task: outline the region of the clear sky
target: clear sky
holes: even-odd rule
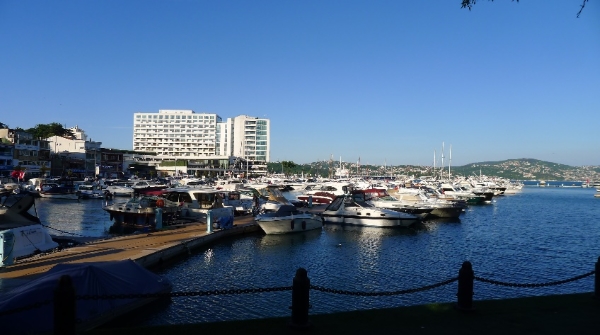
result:
[[[161,109],[187,109],[218,114],[224,119],[244,114],[271,119],[271,161],[284,160],[305,163],[330,159],[367,164],[401,164],[432,165],[435,153],[439,167],[443,145],[447,165],[452,147],[452,165],[517,158],[532,158],[570,165],[600,165],[600,0],[589,0],[580,17],[575,17],[583,0],[478,1],[471,11],[460,8],[461,0],[326,1],[320,0],[287,1],[119,0],[0,0],[0,121],[15,129],[56,122],[68,127],[77,125],[106,148],[131,149],[134,112],[157,112]]]

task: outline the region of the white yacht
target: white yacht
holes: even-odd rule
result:
[[[317,229],[321,229],[323,225],[323,219],[318,215],[313,213],[300,211],[293,205],[283,205],[275,212],[270,212],[259,214],[254,218],[257,223],[266,234],[278,234],[297,233]]]
[[[351,194],[336,197],[321,214],[325,222],[338,224],[377,227],[408,227],[419,221],[418,217],[407,213],[375,207],[366,203],[363,194]]]

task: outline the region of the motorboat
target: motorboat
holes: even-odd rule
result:
[[[427,219],[433,218],[434,219],[456,219],[462,214],[467,207],[466,201],[453,199],[452,201],[441,199],[436,196],[438,192],[432,188],[422,187],[424,188],[399,188],[391,195],[396,199],[419,206],[430,206],[434,208],[427,217]],[[434,196],[430,196],[430,194],[434,194]]]
[[[408,227],[418,222],[419,218],[410,214],[382,208],[375,207],[366,203],[363,194],[347,194],[345,195],[336,197],[325,209],[321,214],[325,223],[332,223],[346,225],[352,225],[376,227]]]
[[[442,183],[435,191],[435,196],[441,199],[450,200],[450,201],[459,200],[465,201],[471,205],[477,205],[482,204],[486,202],[486,196],[482,195],[478,195],[468,190],[462,189],[451,184],[447,183]]]
[[[43,198],[63,199],[72,200],[78,200],[79,196],[77,195],[76,190],[75,182],[70,179],[62,179],[55,182],[42,183],[41,188],[39,196]]]
[[[164,184],[160,184],[152,181],[144,180],[139,180],[135,182],[131,186],[135,194],[154,195],[159,195],[165,192],[163,191],[169,187]]]
[[[275,212],[283,205],[290,205],[292,204],[283,194],[278,185],[274,184],[267,184],[263,185],[255,185],[254,189],[258,192],[260,204],[260,208],[258,211],[262,213],[271,212]]]
[[[105,193],[99,185],[89,184],[80,184],[82,185],[78,185],[76,193],[78,195],[79,199],[99,199],[104,198]]]
[[[73,263],[63,263],[56,265],[40,276],[5,293],[0,296],[0,323],[2,327],[3,334],[54,334],[54,308],[55,292],[63,276],[68,276],[74,289],[76,298],[87,297],[83,299],[77,299],[75,306],[75,333],[80,334],[100,326],[110,321],[158,300],[163,296],[167,296],[172,290],[172,284],[169,280],[146,269],[132,260]]]
[[[125,196],[129,197],[133,196],[135,190],[131,187],[132,183],[128,182],[113,182],[104,189],[105,196],[109,197],[116,196]]]
[[[172,188],[162,195],[167,201],[180,205],[180,217],[193,219],[204,223],[208,222],[209,210],[211,217],[211,224],[216,225],[216,228],[225,228],[233,224],[234,215],[238,206],[242,206],[239,200],[239,192],[236,194],[209,188]],[[243,213],[250,213],[252,209],[252,204],[250,200],[250,203],[245,203]]]
[[[156,196],[142,196],[135,197],[127,201],[116,201],[105,205],[103,209],[110,214],[110,220],[114,222],[109,231],[113,233],[127,233],[137,231],[152,231],[166,225],[171,221],[179,214],[180,208],[179,203],[175,202]],[[161,209],[160,214],[156,209]]]
[[[323,220],[319,215],[308,212],[300,211],[293,205],[283,205],[275,212],[270,212],[259,214],[254,218],[257,223],[266,234],[282,234],[302,232],[322,228],[323,224]]]
[[[369,189],[360,189],[352,190],[351,194],[363,194],[366,203],[376,207],[383,208],[406,213],[416,216],[421,220],[423,220],[429,216],[434,209],[433,206],[425,204],[418,204],[398,199],[390,195],[385,189],[377,188],[371,188]]]
[[[35,199],[33,195],[29,194],[16,194],[5,191],[0,197],[0,266],[5,265],[10,265],[16,259],[29,256],[43,252],[47,252],[59,247],[58,243],[54,241],[45,228],[38,217],[30,212],[35,203]]]
[[[312,190],[307,191],[303,194],[297,196],[297,199],[308,203],[319,204],[329,204],[338,196],[346,194],[350,192],[352,187],[352,184],[348,182],[328,182],[323,184],[319,187],[315,186]]]

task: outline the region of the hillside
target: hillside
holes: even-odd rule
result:
[[[452,173],[466,176],[475,174],[476,175],[482,174],[490,176],[496,176],[519,180],[600,180],[600,166],[586,166],[578,167],[527,158],[498,161],[473,163],[462,166],[451,167]]]
[[[461,166],[450,166],[451,175],[471,176],[476,175],[496,176],[516,180],[541,180],[600,181],[600,166],[572,166],[528,158],[522,158],[499,161],[490,161],[474,163]],[[354,163],[342,162],[343,168],[348,170],[352,176],[358,174],[367,176],[396,175],[420,176],[427,175],[439,175],[441,170],[445,177],[448,173],[448,165],[442,168],[437,167],[435,173],[432,166],[422,166],[410,165],[390,166],[358,165]],[[283,171],[287,175],[316,175],[326,177],[335,174],[335,169],[340,167],[339,162],[320,161],[307,164],[293,164],[293,162],[286,162],[285,167],[279,162],[268,164],[268,171],[279,173]]]

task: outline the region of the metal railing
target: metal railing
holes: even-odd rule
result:
[[[450,278],[436,283],[408,289],[389,291],[352,291],[329,288],[318,285],[312,285],[305,269],[300,267],[297,271],[291,286],[237,289],[226,289],[199,291],[182,291],[140,294],[77,295],[73,286],[70,276],[66,275],[61,277],[54,292],[54,299],[49,299],[32,303],[28,305],[10,310],[0,311],[0,317],[12,314],[39,308],[48,304],[54,304],[55,322],[54,329],[56,334],[75,334],[76,321],[75,316],[76,300],[91,300],[167,298],[204,296],[249,294],[284,291],[292,291],[292,303],[290,307],[292,314],[291,326],[299,328],[308,327],[308,312],[310,308],[309,294],[310,290],[342,295],[371,297],[400,295],[426,291],[457,282],[457,299],[456,308],[463,311],[469,311],[473,309],[474,282],[477,281],[488,284],[511,287],[528,288],[554,286],[576,281],[593,275],[600,271],[600,257],[595,265],[595,270],[566,279],[540,283],[520,283],[506,282],[475,276],[470,262],[466,261],[462,264],[457,277]],[[594,288],[594,297],[600,298],[600,277],[595,275]]]

